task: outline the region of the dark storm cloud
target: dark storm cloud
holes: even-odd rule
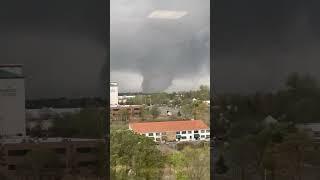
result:
[[[319,78],[320,74],[318,69],[320,52],[319,45],[319,27],[318,18],[320,14],[318,10],[320,3],[316,1],[302,1],[282,0],[260,1],[243,0],[243,1],[232,0],[230,1],[216,1],[214,14],[215,22],[214,27],[215,32],[214,36],[215,42],[215,86],[218,92],[251,92],[259,90],[269,91],[281,88],[286,77],[289,73],[294,71],[306,73],[307,72]]]
[[[105,1],[76,0],[60,1],[42,1],[38,0],[22,1],[12,0],[10,1],[2,2],[0,8],[0,19],[1,23],[0,34],[0,64],[15,63],[19,63],[24,64],[24,72],[26,76],[26,89],[28,98],[49,97],[68,97],[91,96],[103,95],[103,83],[101,80],[101,70],[105,61],[106,27],[105,19],[106,11]]]
[[[177,0],[173,1],[141,0],[113,0],[111,3],[111,70],[129,71],[138,73],[143,76],[142,89],[145,92],[150,92],[161,91],[167,89],[175,78],[193,76],[200,71],[202,67],[209,64],[209,39],[210,35],[209,26],[209,4],[210,0]],[[148,19],[147,16],[154,10],[168,10],[187,11],[188,15],[178,20]]]

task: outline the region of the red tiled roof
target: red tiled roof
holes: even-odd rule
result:
[[[182,121],[174,121],[156,122],[152,122],[134,123],[130,123],[129,126],[132,130],[138,133],[158,132],[171,132],[188,130],[192,130],[209,129],[209,128],[203,121],[199,120],[184,120]]]

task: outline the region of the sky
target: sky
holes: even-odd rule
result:
[[[239,1],[233,0],[226,1],[218,0],[215,5],[216,7],[214,14],[214,40],[215,42],[214,73],[213,73],[216,91],[221,93],[226,92],[232,92],[243,93],[259,91],[274,91],[283,87],[286,78],[290,72],[294,72],[307,73],[319,79],[320,75],[319,66],[320,49],[319,39],[320,31],[318,18],[320,14],[318,10],[320,2],[313,0],[304,1],[288,0],[275,0],[263,1],[243,0]]]
[[[25,67],[27,98],[97,96],[104,95],[106,74],[105,67],[106,26],[105,21],[106,10],[104,1],[78,0],[59,1],[55,0],[48,1],[34,0],[26,1],[10,0],[2,3],[0,7],[0,64],[15,63],[22,63]],[[320,4],[315,0],[304,1],[288,0],[271,0],[267,1],[247,0],[216,0],[213,18],[214,42],[214,69],[210,70],[214,78],[214,86],[217,92],[238,92],[271,91],[281,87],[288,73],[296,71],[310,74],[320,78],[319,63],[320,48],[319,40],[320,30],[318,21],[319,13],[318,8]],[[208,0],[111,0],[111,79],[120,82],[121,91],[155,91],[185,89],[193,88],[209,81],[208,62],[208,37],[209,9]],[[146,16],[154,9],[186,10],[190,13],[178,21],[147,19]]]
[[[111,24],[110,28],[111,32],[111,39],[110,43],[111,47],[111,60],[110,64],[111,76],[111,80],[119,82],[120,91],[125,92],[131,91],[154,92],[187,90],[199,88],[201,84],[210,85],[209,48],[210,26],[210,0],[164,0],[160,1],[156,0],[111,0]],[[174,20],[160,19],[151,19],[147,16],[155,10],[187,11],[187,15],[179,19]]]
[[[24,65],[24,69],[26,92],[27,98],[44,98],[73,97],[102,96],[105,94],[104,90],[107,83],[103,84],[102,72],[102,68],[105,63],[106,33],[106,5],[104,1],[79,0],[58,1],[54,0],[48,0],[44,1],[38,0],[23,1],[13,0],[1,2],[0,11],[0,64],[9,64],[16,63]]]

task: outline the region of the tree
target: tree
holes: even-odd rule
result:
[[[105,113],[106,113],[104,109],[88,108],[86,109],[82,109],[79,113],[68,115],[64,117],[54,120],[52,129],[53,133],[52,135],[58,137],[68,137],[89,138],[103,138],[104,136],[105,131],[104,127],[107,122]]]
[[[232,165],[240,169],[241,174],[240,176],[241,180],[245,180],[249,178],[250,175],[258,170],[259,166],[259,154],[260,156],[258,149],[256,145],[252,140],[252,136],[247,136],[236,140],[232,142],[229,148],[228,155],[231,159]]]
[[[185,173],[185,164],[188,163],[184,154],[178,151],[173,153],[169,156],[169,163],[174,169],[175,176],[177,180],[187,180],[188,178]]]
[[[220,155],[216,163],[215,164],[216,166],[215,167],[217,174],[224,174],[228,171],[228,167],[226,166],[224,156],[222,155]]]
[[[264,159],[264,166],[272,172],[274,178],[276,175],[294,179],[302,180],[303,164],[304,166],[305,159],[307,152],[307,148],[311,146],[311,141],[307,134],[303,132],[297,132],[291,133],[286,135],[284,139],[281,143],[274,143],[269,145],[268,150],[265,154]],[[284,171],[288,172],[285,174],[280,174]]]
[[[193,108],[191,103],[189,104],[183,104],[181,108],[181,111],[184,118],[189,118],[187,119],[192,118],[192,110]]]
[[[160,112],[157,106],[152,106],[151,110],[150,111],[150,112],[153,117],[153,119],[157,118],[160,114]]]
[[[169,157],[169,162],[172,167],[173,167],[175,174],[177,180],[206,180],[210,179],[209,174],[210,176],[210,152],[208,147],[207,146],[199,148],[194,148],[186,146],[180,153],[179,151],[172,153]]]
[[[131,178],[145,180],[157,179],[161,177],[163,168],[164,166],[165,158],[157,148],[155,142],[151,139],[147,137],[133,133],[132,131],[126,130],[111,130],[110,146],[111,145],[110,149],[111,175],[117,179],[129,179]]]
[[[125,121],[123,122],[129,121],[129,113],[127,109],[123,108],[124,109],[120,109],[119,113],[119,117],[121,121]]]
[[[185,172],[189,178],[189,179],[196,180],[206,180],[210,179],[209,174],[210,176],[210,151],[208,147],[202,148],[192,148],[188,147],[183,150],[183,154],[185,155],[186,159],[186,172]]]
[[[200,89],[198,92],[199,96],[197,97],[201,100],[209,100],[210,98],[210,91],[209,86],[203,85],[201,85],[199,89]]]
[[[181,117],[181,113],[182,112],[178,111],[177,116],[180,117]]]

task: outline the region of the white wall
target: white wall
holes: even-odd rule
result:
[[[181,137],[180,141],[196,141],[195,137],[194,139],[194,134],[199,134],[200,136],[198,140],[207,140],[211,138],[205,138],[208,136],[210,137],[210,131],[208,132],[206,131],[210,129],[201,129],[197,131],[199,132],[197,133],[194,132],[197,130],[191,130],[191,134],[187,129],[186,134],[182,134],[183,131],[178,131],[181,133],[179,134],[175,134],[178,135],[185,136],[186,138],[187,139],[182,139]],[[155,141],[157,137],[158,138],[161,138],[161,132],[158,136],[157,133],[158,132],[149,132],[154,134],[151,136],[149,136],[149,133],[146,133],[146,136],[149,137],[154,138]],[[177,138],[176,141],[179,141]],[[203,130],[204,132],[201,131]],[[190,137],[191,135],[191,139]]]
[[[3,135],[14,136],[18,134],[26,135],[26,131],[25,112],[25,97],[24,78],[17,78],[15,79],[0,79],[0,134]]]
[[[110,83],[110,105],[115,106],[113,105],[118,105],[118,87],[117,83]]]

